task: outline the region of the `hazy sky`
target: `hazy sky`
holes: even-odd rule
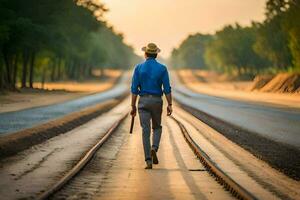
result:
[[[237,22],[243,25],[248,25],[253,21],[262,21],[264,17],[265,0],[102,0],[110,10],[105,16],[109,23],[114,26],[115,30],[124,34],[126,42],[134,47],[137,53],[141,54],[140,49],[143,45],[149,42],[156,42],[162,50],[162,57],[168,57],[173,47],[177,47],[182,40],[186,38],[188,34],[199,32],[204,33],[213,33],[217,30],[219,30],[225,25]]]

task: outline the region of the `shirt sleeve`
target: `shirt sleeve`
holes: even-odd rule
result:
[[[166,68],[163,74],[162,83],[163,81],[163,90],[164,88],[163,92],[166,94],[170,94],[171,92],[171,88],[170,84],[168,71],[167,68]]]
[[[138,95],[139,93],[139,85],[140,85],[138,77],[138,66],[136,66],[132,77],[131,89],[131,93],[134,94]]]

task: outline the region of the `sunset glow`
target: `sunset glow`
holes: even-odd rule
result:
[[[227,24],[232,24],[237,22],[243,25],[248,25],[253,21],[262,21],[264,18],[265,0],[177,0],[154,0],[150,1],[144,0],[102,0],[110,10],[105,16],[109,24],[113,25],[116,31],[123,32],[126,42],[134,47],[137,53],[141,54],[140,49],[144,44],[151,41],[155,42],[161,47],[163,56],[168,57],[173,47],[178,46],[181,41],[186,38],[188,34],[199,32],[206,33],[213,33]]]

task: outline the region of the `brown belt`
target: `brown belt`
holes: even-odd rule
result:
[[[161,98],[161,96],[159,95],[146,94],[142,94],[144,95],[141,95],[141,97],[152,97]]]

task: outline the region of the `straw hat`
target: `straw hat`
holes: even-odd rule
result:
[[[157,46],[157,45],[153,43],[149,43],[149,44],[141,49],[143,51],[150,54],[157,54],[161,51]]]

